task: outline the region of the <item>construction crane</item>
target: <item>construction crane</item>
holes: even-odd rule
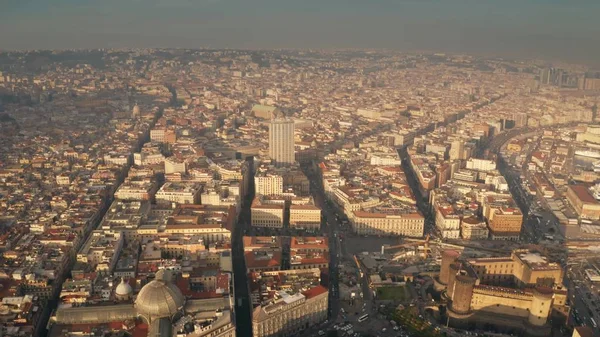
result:
[[[398,245],[390,246],[383,245],[381,248],[381,254],[385,254],[387,252],[386,251],[405,248],[414,247],[415,251],[421,245],[423,245],[424,249],[423,250],[423,257],[425,258],[430,255],[431,251],[430,252],[429,242],[430,238],[429,233],[424,240],[421,240],[413,242]]]

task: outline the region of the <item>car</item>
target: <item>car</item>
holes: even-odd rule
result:
[[[325,332],[323,330],[319,330],[318,333],[319,336],[321,336],[325,335]]]
[[[386,332],[387,330],[388,329],[384,328],[383,327],[382,332]]]

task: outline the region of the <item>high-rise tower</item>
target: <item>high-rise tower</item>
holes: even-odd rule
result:
[[[139,118],[140,116],[141,115],[139,106],[138,106],[136,102],[132,110],[132,118]]]
[[[275,114],[272,119],[269,125],[269,155],[276,165],[281,166],[289,165],[295,163],[294,140],[294,120],[286,117],[281,114]]]
[[[458,160],[463,158],[464,148],[464,144],[462,140],[456,140],[451,143],[451,147],[449,153],[450,160]]]

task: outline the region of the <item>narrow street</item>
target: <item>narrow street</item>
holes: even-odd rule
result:
[[[323,225],[322,232],[328,236],[330,256],[329,269],[329,323],[319,328],[325,329],[333,324],[334,318],[338,316],[340,310],[339,299],[339,289],[338,268],[339,258],[343,246],[339,240],[338,234],[339,230],[337,222],[331,208],[327,204],[324,189],[319,174],[315,171],[313,166],[303,166],[303,171],[311,182],[310,190],[316,205],[322,209]]]
[[[236,226],[233,231],[232,236],[232,259],[234,278],[235,312],[236,318],[236,336],[252,336],[252,331],[251,306],[249,298],[249,294],[248,281],[244,256],[243,241],[244,232],[248,229],[251,217],[250,210],[250,206],[254,196],[254,179],[250,179],[248,193],[243,201],[242,208]],[[253,167],[250,161],[250,167]]]

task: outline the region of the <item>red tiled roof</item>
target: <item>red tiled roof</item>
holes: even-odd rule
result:
[[[192,299],[207,299],[221,297],[224,295],[219,294],[215,291],[200,291],[192,290],[190,287],[189,279],[185,278],[178,278],[176,281],[176,285],[180,290],[182,294],[187,298]]]
[[[400,167],[388,166],[383,167],[379,168],[384,171],[395,172],[403,172],[403,169]]]
[[[77,332],[87,333],[91,333],[92,327],[96,326],[94,325],[96,324],[71,324],[70,327],[70,331]]]
[[[221,274],[217,275],[217,288],[225,289],[228,290],[229,288],[229,275],[227,274]]]
[[[116,322],[111,322],[108,324],[111,329],[116,330],[121,330],[123,327],[123,322],[121,321],[114,321]]]
[[[290,247],[292,250],[313,249],[329,250],[328,241],[327,237],[302,237],[303,242],[298,242],[299,237],[292,237]]]
[[[290,209],[302,209],[317,210],[321,210],[317,206],[308,204],[304,205],[302,205],[292,204],[291,206],[290,204]]]
[[[362,211],[355,211],[353,212],[356,217],[367,218],[383,218],[387,217],[387,215],[382,213],[374,213]],[[391,214],[391,216],[399,216],[403,218],[423,218],[423,217],[420,213],[416,212],[417,213],[395,214]]]
[[[303,293],[304,296],[308,299],[312,298],[319,295],[326,293],[329,290],[323,286],[319,285],[304,292]]]
[[[280,250],[281,244],[281,238],[277,237],[273,241],[273,237],[269,237],[265,236],[262,237],[258,236],[257,237],[251,236],[243,236],[243,245],[244,249],[250,250],[259,249],[265,249],[270,250],[274,248],[279,248]]]
[[[167,230],[186,229],[203,229],[215,228],[219,228],[223,227],[219,224],[167,224],[166,227]]]
[[[139,323],[141,324],[137,324],[133,330],[131,331],[132,337],[145,337],[148,335],[148,331],[149,329],[148,325],[144,323]]]
[[[256,259],[256,255],[252,252],[247,252],[244,254],[247,268],[260,268],[275,267],[280,265],[281,258],[281,254],[276,252],[272,254],[272,258],[268,259],[267,258],[261,259]]]
[[[385,214],[377,213],[373,213],[362,211],[354,211],[354,215],[357,217],[372,218],[385,218],[386,216]]]
[[[582,202],[587,203],[594,203],[594,204],[598,203],[594,198],[587,188],[583,185],[571,185],[569,187]]]

